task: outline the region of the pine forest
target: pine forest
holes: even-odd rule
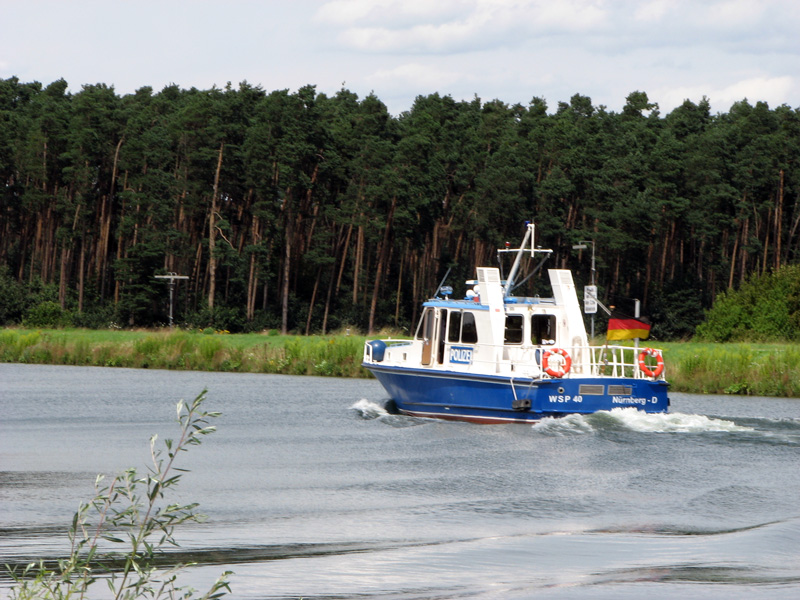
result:
[[[712,114],[708,100],[686,102],[664,115],[643,91],[631,92],[620,112],[610,111],[579,94],[552,107],[535,96],[527,106],[495,100],[460,101],[436,94],[418,97],[408,111],[394,117],[375,94],[362,98],[344,88],[330,97],[312,87],[268,92],[245,82],[220,89],[143,88],[121,96],[109,84],[86,85],[73,94],[63,79],[47,85],[0,79],[0,324],[21,324],[33,310],[48,306],[81,327],[153,327],[168,322],[167,282],[155,276],[173,273],[189,277],[175,283],[175,323],[240,331],[323,333],[351,326],[369,332],[384,328],[413,329],[422,300],[431,296],[448,270],[448,283],[461,295],[476,266],[496,263],[495,248],[520,242],[528,219],[537,224],[537,244],[554,251],[546,267],[573,269],[579,289],[590,282],[591,251],[572,248],[581,242],[594,242],[600,301],[631,312],[634,297],[653,322],[653,335],[664,339],[691,335],[717,296],[758,276],[800,262],[800,109],[741,100],[724,113]],[[533,281],[527,294],[547,293],[543,283]]]

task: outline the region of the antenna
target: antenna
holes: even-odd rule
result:
[[[550,255],[552,253],[552,249],[543,249],[534,245],[534,237],[535,225],[530,221],[525,221],[526,231],[522,244],[519,248],[510,248],[506,243],[506,248],[498,249],[498,260],[501,253],[516,253],[516,256],[504,288],[504,297],[509,296],[510,292],[516,287],[515,282],[520,265],[521,260],[524,254],[529,251],[532,259],[538,253]],[[544,261],[535,269],[538,270]]]
[[[452,268],[453,267],[448,267],[448,269],[440,283],[438,287],[434,296],[437,296],[442,288],[449,275]],[[452,294],[452,289],[451,287],[449,293]]]

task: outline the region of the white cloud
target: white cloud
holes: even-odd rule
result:
[[[314,17],[318,21],[347,27],[357,24],[367,27],[379,25],[389,28],[399,28],[412,26],[421,23],[439,22],[443,20],[455,18],[473,5],[474,1],[466,2],[454,0],[403,0],[330,0],[317,10]]]
[[[727,112],[731,105],[746,98],[752,104],[761,101],[765,101],[773,108],[782,104],[797,104],[797,99],[800,94],[800,81],[790,76],[778,76],[776,77],[757,77],[738,81],[722,87],[716,87],[705,85],[696,85],[669,89],[661,91],[659,95],[663,105],[671,108],[678,106],[688,99],[694,102],[699,102],[704,96],[708,98],[715,112]]]
[[[668,0],[652,0],[654,1],[644,2],[637,6],[634,15],[634,20],[645,22],[651,22],[660,21],[674,4]]]
[[[798,92],[797,82],[790,76],[781,76],[779,77],[758,77],[736,82],[716,92],[712,91],[709,96],[728,105],[746,98],[753,103],[762,100],[768,102],[772,107],[788,102],[793,92]]]
[[[360,95],[374,92],[395,114],[411,108],[416,95],[437,92],[468,100],[474,97],[526,104],[533,96],[546,98],[551,109],[577,92],[612,110],[621,110],[630,91],[643,90],[666,113],[688,98],[696,102],[707,95],[714,111],[727,112],[731,103],[743,99],[800,107],[800,2],[796,0],[292,0],[288,2],[187,0],[122,2],[39,0],[26,2],[6,0],[3,7],[5,21],[17,24],[0,35],[0,76],[47,83],[64,76],[76,92],[81,83],[104,82],[127,94],[146,84],[158,89],[170,82],[204,89],[246,79],[271,91],[315,83],[319,92],[335,93],[343,84]]]
[[[442,89],[458,81],[460,77],[457,73],[440,69],[434,66],[418,63],[407,63],[392,68],[380,69],[368,78],[370,82],[395,89],[408,88],[418,90],[418,94],[425,90]]]
[[[398,0],[383,0],[373,3],[362,0],[333,0],[320,8],[316,15],[317,19],[343,28],[338,37],[343,46],[370,53],[466,52],[493,46],[501,46],[520,43],[530,36],[589,31],[607,24],[609,12],[594,0],[565,0],[558,2],[547,0],[473,0],[469,2],[441,2]]]
[[[791,0],[724,0],[710,1],[684,0],[649,0],[636,5],[633,14],[636,21],[655,23],[668,21],[674,26],[692,29],[720,30],[739,29],[744,26],[752,26],[774,11],[783,12],[784,5],[792,4]]]
[[[390,4],[392,0],[376,0],[372,2],[353,0],[333,0],[326,3],[315,12],[315,18],[316,20],[337,25],[345,25],[350,23],[364,20],[367,17],[377,8],[381,8]]]
[[[755,23],[761,20],[768,7],[769,2],[755,2],[751,0],[723,0],[706,7],[698,13],[703,19],[702,25],[710,28],[726,30],[751,27]]]

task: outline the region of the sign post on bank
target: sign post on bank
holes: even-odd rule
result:
[[[594,338],[594,330],[595,318],[594,316],[597,312],[598,303],[597,298],[597,286],[594,285],[584,286],[584,314],[591,314],[591,338]]]
[[[173,326],[173,315],[174,293],[175,284],[176,280],[186,280],[190,278],[188,276],[178,275],[173,272],[163,275],[156,275],[155,278],[168,280],[169,288],[169,325],[171,329]]]
[[[590,339],[594,339],[595,323],[595,318],[594,316],[597,312],[598,301],[597,298],[597,287],[595,284],[595,244],[594,240],[581,240],[577,245],[573,245],[572,248],[578,250],[583,250],[588,248],[588,244],[591,244],[592,253],[591,260],[591,285],[584,287],[584,314],[591,314],[591,335]]]

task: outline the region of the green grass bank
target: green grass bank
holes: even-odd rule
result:
[[[673,391],[685,392],[787,397],[800,398],[800,345],[783,343],[713,343],[674,342],[652,344],[663,349],[668,381]]]
[[[194,332],[179,330],[148,331],[64,329],[42,330],[9,328],[0,330],[0,361],[5,362],[186,370],[200,370],[350,377],[368,377],[369,373],[360,365],[365,337],[360,335],[288,336],[261,334],[230,334],[210,331]],[[784,344],[728,344],[675,342],[652,344],[663,349],[667,375],[672,391],[702,393],[800,397],[800,345]]]
[[[65,329],[41,330],[13,328],[0,330],[0,362],[188,370],[243,372],[350,377],[366,377],[370,374],[360,366],[365,338],[357,335],[301,336],[286,336],[259,334],[230,334],[212,331],[198,332],[161,330],[149,331]]]

